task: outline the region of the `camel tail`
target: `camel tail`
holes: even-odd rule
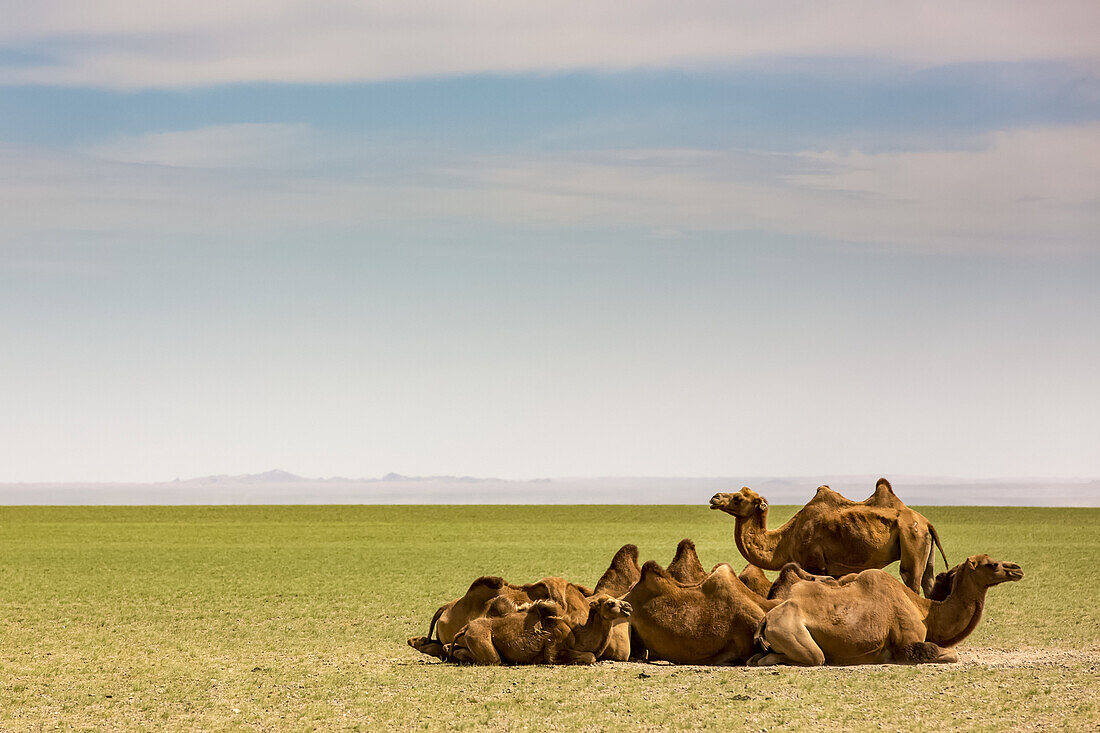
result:
[[[946,557],[937,532],[933,525],[930,522],[928,525],[930,532],[935,544],[938,549],[947,569],[950,570],[951,566]]]
[[[433,635],[435,632],[435,625],[447,606],[441,606],[434,614],[429,627],[428,639],[431,640]],[[441,643],[441,640],[437,638],[435,639]]]

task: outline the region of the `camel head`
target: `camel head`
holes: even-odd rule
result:
[[[717,509],[736,517],[746,518],[758,513],[764,513],[768,507],[767,500],[751,489],[744,487],[737,493],[716,493],[709,502],[712,509]]]
[[[1023,572],[1019,565],[1014,563],[998,561],[987,555],[983,554],[969,557],[964,563],[966,571],[973,576],[980,586],[991,586],[1006,582],[1019,580],[1023,578]]]
[[[632,611],[631,605],[627,602],[606,594],[600,593],[588,599],[589,603],[590,613],[597,613],[604,618],[611,620],[628,617]]]

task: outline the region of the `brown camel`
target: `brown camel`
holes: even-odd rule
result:
[[[924,516],[904,505],[893,493],[888,481],[880,479],[873,495],[863,502],[852,502],[825,486],[820,487],[814,498],[781,527],[775,530],[767,530],[768,501],[747,487],[736,493],[718,493],[711,500],[710,505],[735,517],[734,542],[747,561],[763,569],[778,570],[788,562],[795,562],[811,573],[838,576],[873,568],[882,568],[900,559],[900,573],[906,585],[915,591],[930,592],[933,583],[935,547],[947,563],[937,532]]]
[[[596,584],[595,592],[617,597],[625,595],[633,586],[641,575],[638,563],[639,553],[636,545],[628,544],[620,548],[613,557],[607,570]],[[611,639],[598,658],[615,661],[629,661],[632,651],[631,634],[629,624],[615,624],[611,631]]]
[[[483,617],[473,619],[456,634],[452,643],[445,645],[446,656],[448,660],[486,665],[498,665],[504,662],[515,664],[551,664],[557,659],[570,633],[570,629],[563,619],[564,608],[552,600],[538,600],[521,606],[518,610],[499,617]]]
[[[510,584],[499,576],[483,576],[476,579],[470,586],[465,595],[446,604],[437,610],[430,623],[428,636],[409,637],[407,644],[422,653],[442,659],[446,658],[444,645],[452,643],[456,634],[473,619],[484,617],[501,617],[515,611],[516,606],[532,600],[523,587]]]
[[[628,625],[619,621],[628,618],[632,611],[629,603],[604,593],[597,593],[588,599],[590,609],[588,619],[584,625],[574,626],[562,646],[555,661],[577,664],[593,664],[598,659],[607,659],[606,650],[615,637],[614,631],[621,628],[628,630]]]
[[[757,643],[765,650],[749,661],[752,665],[791,664],[804,666],[897,663],[905,664],[958,661],[953,648],[970,634],[980,620],[988,587],[1024,577],[1019,565],[994,560],[987,555],[975,555],[949,572],[951,589],[943,601],[924,599],[883,571],[874,568],[837,581],[816,582],[796,581],[787,589],[787,599],[767,612],[756,633]]]
[[[437,610],[430,624],[428,636],[411,637],[406,641],[410,646],[427,655],[442,659],[446,658],[444,646],[453,642],[455,635],[473,619],[485,617],[495,618],[513,613],[519,605],[536,600],[552,600],[562,608],[567,622],[573,624],[584,623],[588,615],[587,597],[594,592],[586,587],[570,583],[559,577],[548,577],[534,583],[516,586],[497,576],[482,576],[473,582],[463,597],[453,600]]]
[[[624,598],[631,606],[630,624],[649,650],[651,658],[686,664],[742,664],[754,651],[753,634],[758,623],[775,602],[766,600],[746,588],[728,564],[721,564],[698,584],[681,584],[655,562],[649,561],[643,565],[640,579]]]

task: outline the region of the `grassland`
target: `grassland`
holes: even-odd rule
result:
[[[462,668],[435,662],[404,646],[406,636],[425,633],[432,612],[484,572],[523,582],[554,573],[593,584],[618,545],[637,543],[644,557],[667,563],[680,537],[695,538],[703,563],[740,562],[732,543],[730,519],[701,507],[510,507],[105,507],[0,509],[0,730],[304,730],[481,729],[507,730],[776,729],[925,730],[1096,729],[1100,720],[1100,509],[926,508],[953,562],[979,551],[1023,565],[1025,580],[990,590],[984,621],[962,648],[960,665],[805,670],[683,667],[605,663],[592,668]],[[793,509],[774,506],[771,521],[783,521]]]

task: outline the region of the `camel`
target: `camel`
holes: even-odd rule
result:
[[[607,645],[616,622],[630,615],[630,604],[606,594],[596,594],[587,600],[589,611],[584,625],[571,626],[566,622],[563,608],[554,601],[543,599],[520,605],[514,612],[497,618],[484,617],[473,620],[457,633],[452,643],[446,646],[448,660],[486,665],[498,665],[505,662],[515,664],[594,664]]]
[[[595,592],[617,597],[625,595],[634,585],[640,576],[640,569],[638,565],[639,552],[637,546],[630,543],[620,548],[613,557],[608,568],[596,584]],[[598,658],[614,661],[629,661],[632,652],[631,633],[628,623],[613,625],[610,640]]]
[[[473,582],[463,597],[454,600],[439,608],[430,623],[428,636],[409,637],[408,645],[424,654],[445,660],[445,645],[452,643],[456,634],[472,620],[484,617],[496,618],[513,613],[519,605],[537,600],[552,600],[562,608],[567,622],[574,624],[584,623],[588,614],[587,596],[593,595],[593,590],[570,583],[559,577],[548,577],[534,583],[517,586],[509,583],[499,576],[481,576]]]
[[[446,604],[438,609],[431,620],[428,636],[409,637],[407,644],[424,654],[442,659],[446,658],[444,646],[453,642],[455,635],[473,619],[484,617],[500,617],[513,612],[518,605],[532,600],[521,586],[512,585],[499,576],[483,576],[476,579],[470,586],[465,595]]]
[[[614,631],[619,628],[629,630],[628,624],[618,622],[630,616],[632,609],[629,603],[604,593],[596,593],[588,599],[590,612],[584,625],[574,626],[561,648],[555,661],[562,661],[575,664],[593,664],[598,659],[607,659],[605,651],[616,638]]]
[[[924,599],[882,570],[870,569],[842,579],[822,582],[795,581],[786,591],[787,598],[766,613],[755,636],[763,651],[748,661],[752,665],[792,664],[805,666],[895,663],[904,664],[957,662],[955,647],[973,631],[982,616],[986,592],[990,586],[1021,579],[1024,575],[1018,564],[994,560],[987,555],[975,555],[943,575],[952,585],[943,601]]]
[[[487,665],[497,665],[507,662],[515,664],[549,664],[555,662],[571,630],[563,620],[564,609],[554,601],[541,599],[520,606],[517,610],[500,617],[482,617],[473,619],[456,634],[452,642],[444,646],[447,660]]]
[[[948,565],[937,531],[921,514],[905,506],[895,495],[887,479],[880,479],[873,495],[863,502],[852,502],[826,486],[820,487],[814,498],[781,527],[775,530],[767,530],[768,503],[763,497],[746,487],[735,493],[718,493],[710,500],[710,506],[735,517],[734,541],[748,562],[765,570],[778,570],[788,562],[795,562],[811,573],[837,576],[872,568],[879,569],[900,559],[900,573],[905,584],[917,593],[922,589],[927,596],[933,585],[935,547]]]
[[[631,607],[630,624],[650,652],[652,657],[683,664],[742,664],[754,651],[753,632],[765,613],[777,604],[753,593],[740,581],[728,564],[722,564],[697,584],[678,583],[669,572],[652,560],[642,566],[640,579],[623,598]]]

